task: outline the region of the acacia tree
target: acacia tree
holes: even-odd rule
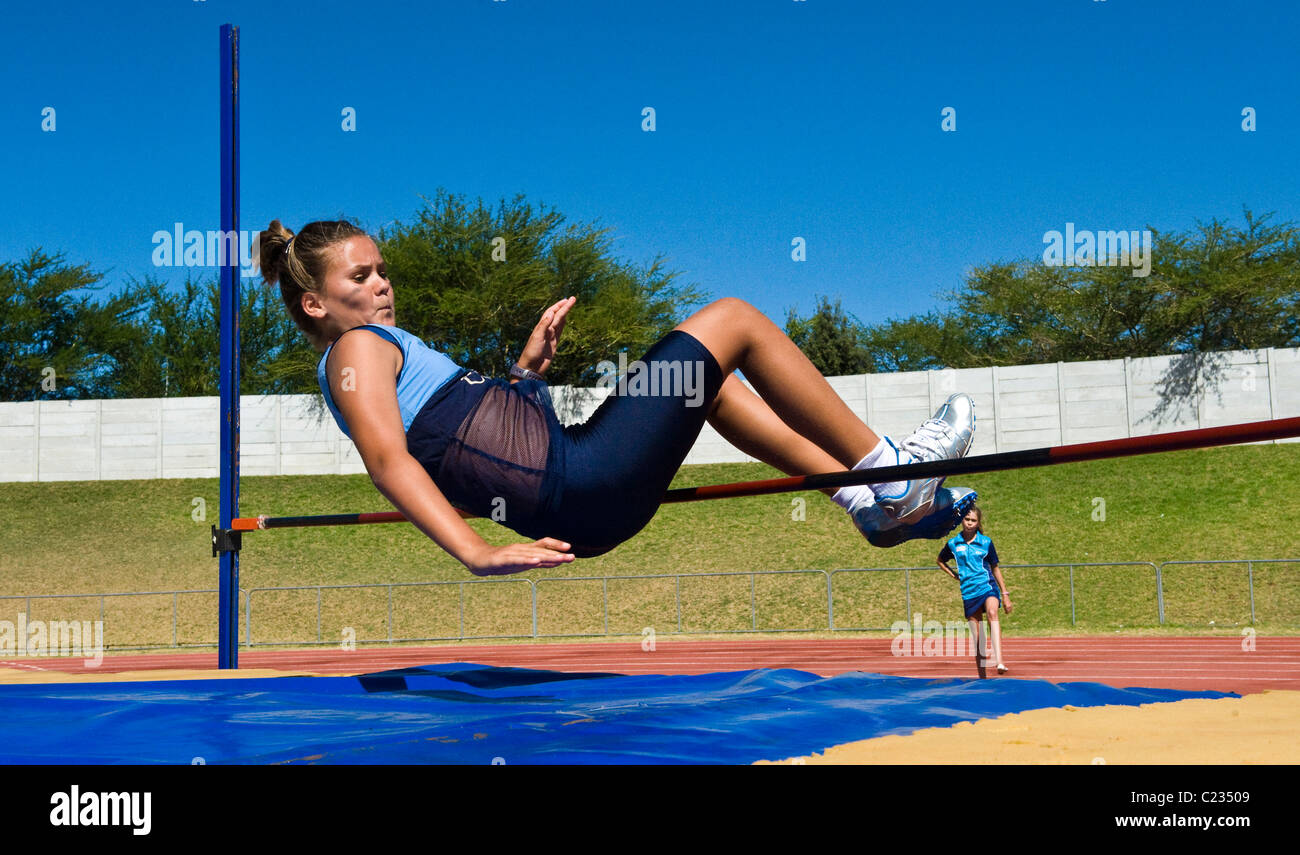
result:
[[[785,330],[825,375],[1101,359],[1300,345],[1300,229],[1246,212],[1242,227],[1213,220],[1181,234],[1155,232],[1150,276],[1134,277],[1129,267],[1049,267],[1037,259],[978,265],[940,311],[867,326],[822,295],[807,318],[789,310]],[[399,223],[379,235],[396,289],[399,322],[465,366],[502,376],[518,354],[544,307],[568,295],[579,296],[549,380],[588,386],[597,379],[596,365],[625,351],[637,357],[704,298],[694,286],[681,286],[659,257],[643,268],[613,258],[608,231],[590,224],[568,224],[559,212],[514,198],[491,207],[440,191],[407,224]],[[148,279],[100,300],[101,275],[36,248],[23,260],[0,265],[0,400],[209,395],[217,393],[218,283],[188,280],[178,290]],[[249,281],[241,291],[242,388],[247,394],[314,392],[317,356],[294,326],[275,291]],[[1182,371],[1194,386],[1207,374],[1199,356]]]
[[[1048,266],[1039,259],[991,262],[977,266],[968,276],[964,288],[942,295],[946,305],[938,311],[866,327],[838,311],[829,311],[824,297],[816,314],[806,319],[791,314],[786,328],[823,373],[844,373],[846,366],[831,341],[855,353],[861,348],[876,370],[906,370],[1096,360],[1300,345],[1300,232],[1292,223],[1275,224],[1246,210],[1242,227],[1212,219],[1184,233],[1152,232],[1152,265],[1148,276],[1134,276],[1131,266]],[[1190,379],[1204,375],[1208,364],[1198,357],[1182,369]]]
[[[503,377],[516,358],[545,307],[568,295],[578,296],[548,380],[553,383],[592,384],[598,377],[596,365],[626,351],[636,359],[704,297],[695,287],[681,285],[659,257],[643,268],[614,258],[608,231],[589,224],[568,224],[559,212],[514,198],[492,208],[441,192],[423,205],[410,224],[399,223],[378,236],[396,286],[399,323],[467,367]],[[99,275],[36,250],[25,262],[0,266],[0,398],[25,401],[39,397],[165,397],[214,395],[218,388],[218,281],[189,279],[177,288],[153,279],[129,283],[119,294],[97,303],[92,292],[101,288]],[[275,290],[245,281],[241,302],[241,390],[247,394],[315,392],[317,355],[294,325]],[[53,367],[57,381],[56,392],[41,392],[42,370]]]
[[[0,374],[0,400],[15,401],[96,397],[109,388],[104,375],[104,354],[130,336],[129,319],[139,308],[137,296],[122,293],[101,302],[94,300],[95,292],[102,289],[101,276],[85,265],[70,265],[62,255],[50,255],[37,248],[21,261],[0,264]]]
[[[1257,217],[1246,209],[1243,227],[1235,227],[1216,219],[1199,225],[1189,234],[1171,236],[1159,244],[1152,284],[1164,292],[1152,314],[1151,324],[1161,338],[1169,342],[1175,352],[1290,347],[1300,344],[1300,232],[1292,223],[1270,224],[1271,215]]]
[[[128,287],[140,306],[127,331],[105,355],[104,385],[117,397],[168,397],[216,395],[219,390],[219,281],[187,279],[179,289],[170,288],[164,283],[151,279]],[[245,282],[241,288],[240,314],[241,370],[240,388],[243,394],[288,394],[316,392],[315,370],[317,355],[293,323],[276,292],[256,282]]]
[[[1246,210],[1244,227],[1235,227],[1216,219],[1183,233],[1162,233],[1154,229],[1150,276],[1135,276],[1123,266],[1048,267],[1039,260],[983,266],[971,273],[965,290],[949,295],[956,313],[972,332],[974,351],[968,364],[1010,364],[1020,362],[1071,361],[1291,346],[1300,343],[1300,234],[1293,224],[1272,224]]]
[[[837,299],[832,303],[828,297],[818,295],[816,309],[808,317],[800,317],[794,308],[788,309],[785,327],[786,334],[824,375],[830,376],[869,373],[879,370],[867,344],[866,338],[867,328],[854,316],[843,310],[841,300]]]
[[[978,348],[973,344],[968,330],[953,315],[940,312],[932,312],[924,315],[892,320],[865,328],[863,335],[866,348],[878,370],[886,372],[931,370],[967,365],[974,361]]]

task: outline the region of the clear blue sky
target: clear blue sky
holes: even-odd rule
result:
[[[294,228],[311,219],[347,214],[372,230],[410,215],[437,188],[491,200],[518,193],[613,228],[619,255],[644,264],[657,254],[712,294],[742,296],[780,320],[789,305],[810,311],[819,292],[838,298],[865,322],[926,311],[976,263],[1042,254],[1042,234],[1073,221],[1080,229],[1183,229],[1215,215],[1240,222],[1242,205],[1300,222],[1300,3],[1103,0],[944,2],[565,0],[283,3],[175,0],[122,3],[15,0],[6,4],[0,145],[4,166],[0,260],[15,260],[37,245],[108,272],[110,284],[153,274],[151,235],[177,221],[201,230],[218,227],[217,27],[228,20],[242,27],[243,228],[262,228],[274,216]],[[957,132],[940,131],[942,108],[957,109]],[[794,236],[807,240],[807,262],[789,259]],[[1258,131],[1241,132],[1241,110],[1256,109]],[[357,132],[340,130],[343,107],[357,110]],[[57,131],[41,132],[41,111],[57,109]],[[657,111],[657,131],[641,131],[641,109]]]

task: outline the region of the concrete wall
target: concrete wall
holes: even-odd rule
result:
[[[1300,415],[1300,349],[1270,349],[1213,354],[1197,363],[1175,357],[834,377],[828,381],[850,408],[878,432],[901,438],[911,432],[953,392],[963,391],[974,396],[978,419],[974,454],[1075,443]],[[218,398],[186,398],[0,403],[0,481],[33,481],[217,477],[218,458]],[[241,470],[244,475],[364,473],[354,445],[341,434],[315,395],[242,397],[241,408]],[[609,391],[553,387],[556,409],[565,424],[586,420]],[[709,463],[749,461],[707,425],[685,462]],[[1171,376],[1182,377],[1183,396],[1172,400],[1167,393]]]

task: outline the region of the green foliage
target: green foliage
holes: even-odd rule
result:
[[[1238,229],[1217,220],[1198,226],[1195,234],[1171,236],[1158,243],[1153,287],[1168,293],[1168,298],[1154,300],[1153,324],[1161,337],[1175,343],[1177,352],[1296,346],[1300,341],[1300,232],[1293,224],[1269,225],[1270,216],[1255,218],[1249,210],[1244,212],[1245,226]]]
[[[693,286],[679,286],[660,258],[644,269],[613,259],[607,230],[588,225],[567,224],[560,213],[544,207],[535,208],[519,195],[492,208],[441,191],[408,222],[380,232],[380,245],[394,285],[398,325],[424,338],[459,364],[502,377],[515,361],[546,306],[569,296],[578,296],[547,379],[552,384],[592,384],[598,377],[594,366],[626,350],[634,360],[704,298]]]
[[[1213,351],[1300,346],[1300,229],[1246,212],[1240,228],[1215,219],[1179,235],[1155,232],[1151,275],[1137,278],[1127,266],[1057,267],[1032,259],[979,265],[939,311],[867,326],[822,295],[807,318],[789,310],[785,330],[825,375],[1185,354],[1188,360],[1169,377],[1170,390],[1191,389],[1217,369],[1200,355]],[[504,376],[547,306],[569,295],[578,296],[548,381],[587,385],[598,379],[595,366],[625,350],[634,359],[704,299],[695,286],[679,285],[660,257],[644,268],[614,259],[608,230],[589,224],[569,224],[559,212],[514,198],[492,207],[441,191],[406,222],[379,235],[395,286],[399,323],[468,367]],[[0,266],[0,399],[207,396],[217,392],[218,283],[188,280],[178,290],[149,279],[100,300],[101,275],[36,248],[25,259]],[[246,394],[314,392],[317,356],[294,326],[275,292],[247,282],[241,291],[242,389]]]
[[[196,282],[189,278],[179,290],[170,290],[165,284],[149,279],[126,290],[144,308],[118,344],[107,353],[104,388],[114,393],[103,397],[169,397],[218,395],[219,389],[219,351],[218,328],[220,291],[218,281]],[[241,288],[241,393],[246,394],[277,394],[316,392],[315,368],[318,357],[286,313],[277,294],[255,283],[244,282]]]
[[[558,211],[531,206],[519,196],[492,209],[440,191],[408,224],[398,224],[379,236],[394,281],[400,322],[465,366],[503,377],[547,306],[571,294],[578,297],[548,379],[552,383],[592,384],[597,378],[596,364],[626,350],[635,359],[704,299],[696,288],[679,284],[660,258],[643,268],[613,258],[608,231],[588,224],[568,224]],[[0,266],[0,399],[205,396],[218,393],[219,283],[189,279],[179,288],[151,279],[130,283],[114,296],[96,302],[100,275],[36,250],[24,261]],[[293,323],[274,291],[245,281],[241,301],[241,390],[245,395],[315,392],[317,355]],[[54,369],[55,390],[40,388],[48,368]],[[493,259],[498,245],[506,260]]]
[[[203,396],[218,393],[219,351],[218,345],[219,283],[189,280],[177,291],[153,279],[129,284],[115,295],[96,300],[105,285],[86,265],[74,265],[36,249],[24,260],[0,267],[0,400],[64,399]],[[247,282],[242,289],[241,326],[242,354],[241,389],[245,395],[314,392],[316,356],[272,292]]]
[[[967,330],[959,319],[949,314],[934,312],[925,315],[892,320],[864,329],[864,342],[879,372],[932,370],[963,364],[971,360],[974,347]]]
[[[70,399],[96,397],[109,388],[102,370],[106,352],[122,346],[130,336],[129,321],[140,305],[133,294],[120,294],[98,303],[92,297],[93,292],[101,289],[100,276],[85,265],[69,265],[62,255],[48,255],[37,247],[24,260],[0,265],[0,378],[0,400]]]
[[[1017,569],[1007,565],[1297,557],[1277,525],[1300,511],[1293,485],[1300,477],[1300,445],[1283,443],[1191,451],[965,476],[958,483],[977,490],[1017,608],[1002,627],[1013,635],[1072,631],[1067,568]],[[887,550],[868,545],[840,507],[817,493],[806,493],[806,515],[793,515],[791,493],[664,506],[641,533],[606,555],[503,579],[502,586],[467,584],[464,619],[468,633],[531,632],[527,583],[569,578],[684,573],[691,578],[612,582],[608,586],[611,631],[639,635],[642,626],[676,628],[676,591],[681,594],[683,630],[749,629],[750,578],[708,577],[708,573],[849,568],[927,567],[906,577],[898,572],[836,574],[833,599],[836,626],[884,626],[913,614],[960,619],[960,592],[933,564],[941,543],[918,539]],[[216,479],[162,479],[150,481],[0,483],[0,595],[211,589],[210,531],[218,490]],[[246,587],[473,580],[463,566],[413,526],[403,524],[274,530],[244,535],[240,582]],[[1210,619],[1218,625],[1249,620],[1249,579],[1243,565],[1164,568],[1165,631],[1205,633]],[[270,476],[243,478],[240,503],[249,514],[307,514],[388,509],[367,475]],[[1152,568],[1075,568],[1073,581],[1080,630],[1105,631],[1158,626]],[[806,573],[756,577],[758,627],[826,628],[826,582]],[[545,632],[602,632],[600,581],[538,584],[539,626]],[[1300,565],[1289,563],[1252,568],[1259,634],[1300,632]],[[393,589],[393,618],[400,635],[459,633],[457,587],[433,589]],[[109,598],[108,643],[171,643],[170,596],[154,598]],[[313,590],[254,597],[255,637],[316,639],[316,600]],[[384,638],[387,594],[383,588],[325,591],[325,626],[371,627],[358,637]],[[779,474],[760,463],[683,466],[673,487],[769,478]],[[182,621],[180,641],[215,643],[216,595],[201,595],[188,635]],[[59,619],[98,619],[98,601],[92,598],[57,601]],[[481,518],[469,523],[492,544],[519,542],[521,536]],[[208,520],[194,520],[192,498],[206,497]],[[1096,496],[1107,497],[1106,519],[1094,519]]]
[[[164,284],[149,280],[127,289],[140,300],[143,309],[129,328],[129,333],[108,355],[110,364],[105,379],[117,396],[139,398],[211,395],[216,393],[216,373],[213,364],[217,341],[215,329],[210,329],[201,286],[188,279],[179,293],[169,292]]]
[[[1214,219],[1180,235],[1153,231],[1153,261],[1149,277],[1134,276],[1131,266],[1048,266],[1039,258],[977,265],[963,288],[945,295],[948,306],[940,311],[865,327],[828,309],[823,297],[816,314],[804,320],[791,313],[786,328],[824,374],[851,373],[833,355],[853,343],[879,371],[908,370],[1112,359],[1300,345],[1300,232],[1292,223],[1275,225],[1247,210],[1241,228]],[[1201,359],[1179,369],[1190,376],[1208,369]],[[833,328],[834,336],[808,333],[820,327]]]
[[[839,299],[832,304],[827,297],[819,295],[816,310],[806,318],[799,317],[793,308],[788,310],[785,329],[786,334],[809,358],[822,374],[829,376],[871,373],[879,370],[866,342],[866,330],[857,318],[844,311]]]
[[[1038,260],[982,265],[970,275],[965,290],[948,295],[970,336],[967,352],[956,367],[1088,360],[1291,346],[1300,343],[1297,311],[1300,307],[1300,234],[1293,224],[1274,225],[1246,210],[1241,229],[1215,220],[1182,234],[1166,234],[1153,230],[1153,263],[1149,277],[1133,276],[1131,268],[1118,266],[1048,267]]]
[[[307,394],[320,392],[315,375],[320,356],[297,328],[285,308],[277,289],[268,289],[259,281],[245,281],[241,290],[240,328],[241,342],[241,389],[244,394]],[[209,322],[213,337],[211,354],[215,364],[217,345],[215,338],[219,313],[219,293],[214,282],[209,288],[207,299],[210,309]]]

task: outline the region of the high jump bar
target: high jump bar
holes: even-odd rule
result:
[[[1288,438],[1300,436],[1300,417],[1295,417],[1077,444],[1004,452],[965,458],[859,470],[675,489],[668,491],[662,503],[675,503],[835,488],[893,481],[1009,470]],[[406,518],[399,512],[383,512],[305,516],[241,518],[233,519],[231,530],[239,532],[281,528],[405,522]]]

